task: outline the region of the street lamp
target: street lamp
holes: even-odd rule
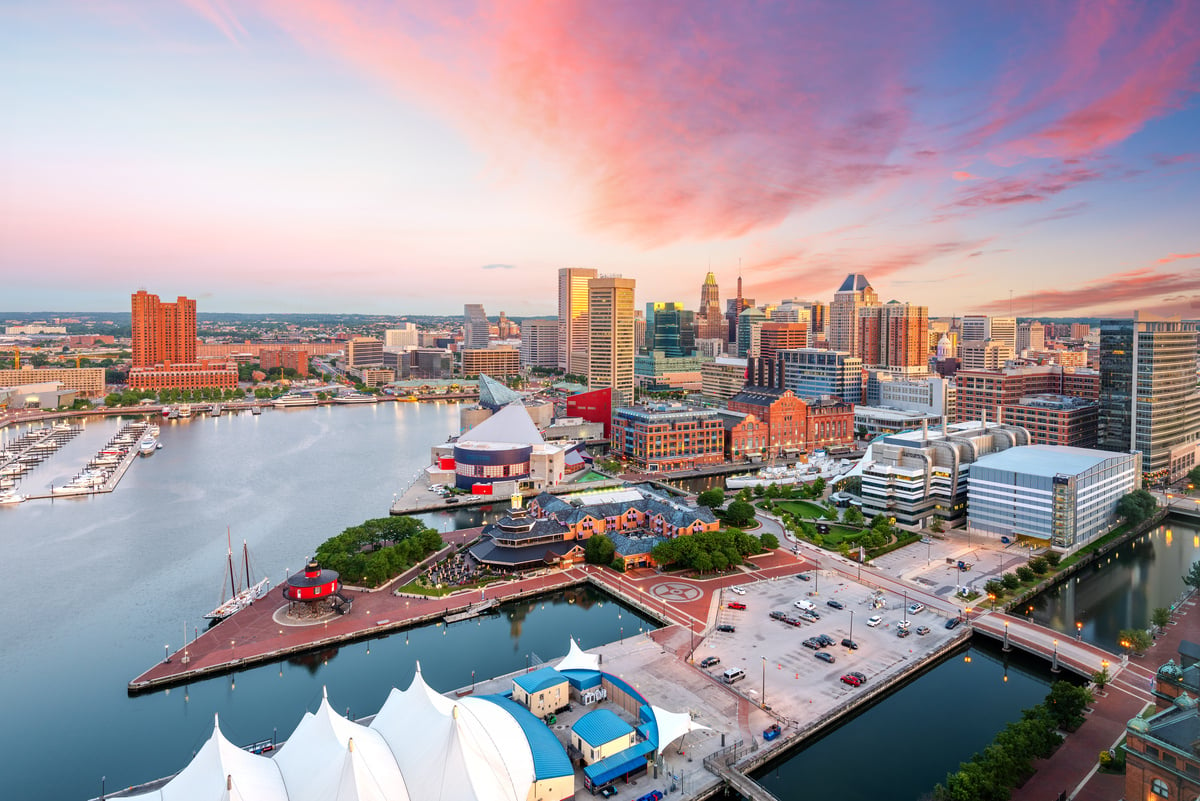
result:
[[[1009,625],[1008,621],[1005,621],[1004,626],[1004,643],[1002,649],[1003,652],[1009,652],[1011,649],[1009,643]]]
[[[988,596],[991,602],[991,608],[993,612],[995,608],[996,595],[993,593],[988,593]]]
[[[850,612],[850,619],[849,634],[848,639],[852,644],[853,640],[853,623],[854,613],[852,609]]]
[[[1081,620],[1076,622],[1077,634],[1077,639],[1080,640],[1082,639],[1082,628],[1083,624]]]
[[[762,658],[762,705],[764,709],[766,706],[765,683],[766,660],[765,655]]]
[[[1057,673],[1060,671],[1058,663],[1058,640],[1054,638],[1053,642],[1054,648],[1052,665],[1051,669],[1052,673]]]

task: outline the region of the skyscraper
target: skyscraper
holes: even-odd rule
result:
[[[829,308],[829,316],[827,334],[827,341],[830,349],[851,354],[858,354],[858,311],[862,306],[878,305],[878,296],[870,285],[865,276],[860,274],[849,274],[836,292]]]
[[[867,368],[883,368],[908,373],[927,373],[929,352],[928,341],[928,312],[927,307],[892,301],[883,305],[862,306],[859,310],[858,355]]]
[[[1026,351],[1040,351],[1045,349],[1045,327],[1039,322],[1033,321],[1020,324],[1017,330],[1017,344],[1016,351],[1018,355]]]
[[[700,315],[703,316],[712,308],[716,308],[719,312],[720,305],[719,294],[719,287],[716,281],[714,273],[709,270],[701,287],[700,305],[698,310]]]
[[[1187,473],[1195,464],[1196,441],[1200,433],[1200,394],[1196,382],[1197,333],[1195,324],[1135,313],[1134,319],[1102,320],[1100,338],[1100,418],[1099,447],[1108,450],[1141,452],[1144,478],[1153,483],[1175,480]]]
[[[158,296],[141,290],[131,295],[132,339],[133,367],[149,367],[160,364],[194,363],[196,359],[196,301],[182,296],[178,297],[175,303],[162,303]]]
[[[661,351],[667,356],[677,358],[692,355],[695,351],[695,322],[693,312],[684,309],[682,303],[647,303],[646,308],[646,352]]]
[[[521,335],[520,357],[522,366],[531,366],[554,369],[558,363],[558,324],[556,320],[532,319],[522,321],[520,329]]]
[[[463,349],[486,349],[490,343],[490,324],[485,313],[484,308],[481,304],[464,304],[464,330]]]
[[[589,342],[588,375],[589,388],[594,390],[604,387],[613,388],[613,407],[630,405],[633,400],[635,343],[634,328],[634,302],[635,280],[617,277],[602,277],[589,280],[587,301]]]
[[[558,367],[577,376],[587,374],[589,341],[588,320],[588,282],[598,276],[597,270],[588,268],[561,268],[558,272]]]
[[[696,339],[720,339],[728,341],[728,323],[720,306],[719,288],[712,272],[708,272],[701,288],[701,296],[700,307],[696,317]]]
[[[986,315],[967,315],[962,318],[962,333],[961,342],[979,342],[990,339],[1009,346],[1015,353],[1019,352],[1017,346],[1017,328],[1016,317],[990,317]]]

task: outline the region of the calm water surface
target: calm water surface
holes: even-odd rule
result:
[[[0,542],[8,564],[9,614],[0,618],[0,707],[11,724],[0,728],[4,799],[83,799],[99,795],[101,775],[110,790],[179,771],[210,734],[214,714],[219,714],[223,731],[236,744],[290,732],[306,709],[315,709],[325,685],[334,706],[360,716],[378,710],[391,686],[407,686],[419,658],[428,681],[442,691],[470,684],[470,670],[487,677],[519,669],[536,656],[549,659],[565,654],[569,634],[589,648],[649,623],[589,590],[504,608],[500,616],[411,632],[138,698],[127,697],[126,683],[204,624],[201,616],[220,601],[228,526],[235,542],[248,540],[253,569],[278,583],[328,537],[366,518],[386,515],[394,494],[404,489],[428,458],[429,447],[457,429],[457,405],[383,404],[290,410],[163,423],[160,452],[134,463],[114,494],[36,502],[0,508]],[[68,480],[118,430],[119,420],[89,422],[84,432],[26,478],[22,488],[29,491]]]

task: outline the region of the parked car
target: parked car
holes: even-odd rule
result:
[[[766,741],[770,741],[776,739],[781,733],[781,726],[776,722],[763,731],[763,739]]]
[[[929,634],[931,630],[928,626],[923,625],[916,628],[916,634],[923,636]]]
[[[858,650],[858,644],[854,641],[848,638],[843,638],[841,641],[841,645],[851,650]]]
[[[908,628],[899,628],[897,631],[897,638],[904,638],[910,636],[911,632]]]
[[[827,601],[827,606],[836,609],[844,609],[844,604],[836,599],[831,599]]]
[[[961,618],[956,617],[948,619],[944,627],[949,630],[956,628],[962,622]]]
[[[769,617],[776,620],[782,620],[787,617],[786,613],[781,611],[773,610],[769,613]]]
[[[814,657],[820,660],[831,664],[835,663],[836,659],[833,655],[824,651],[820,651],[816,653],[815,652]]]
[[[813,650],[818,650],[822,647],[819,642],[811,638],[803,641],[802,645]]]
[[[699,664],[701,668],[708,668],[720,664],[720,658],[715,656],[710,656],[702,659]]]
[[[925,607],[923,603],[916,602],[909,605],[907,610],[909,614],[917,614],[924,611]]]
[[[745,595],[746,591],[743,587],[739,586],[734,586],[728,589],[732,592],[739,595]]]
[[[862,682],[858,678],[854,676],[849,674],[844,674],[840,680],[844,683],[856,687],[861,686]]]
[[[861,685],[867,683],[867,677],[864,673],[857,671],[851,671],[847,674],[858,679]]]
[[[731,602],[727,604],[728,609],[741,610],[745,610],[747,607],[745,603],[739,602]]]
[[[898,629],[905,630],[909,629],[911,625],[910,621],[906,619],[900,621],[897,625]]]
[[[879,615],[875,615],[867,620],[866,625],[873,628],[879,626],[882,622],[883,618]]]
[[[662,801],[664,796],[662,792],[657,789],[639,797],[636,801]]]
[[[735,626],[728,624],[720,624],[715,627],[717,632],[723,632],[732,633],[736,631]]]
[[[804,581],[810,581],[812,577],[807,573],[801,573],[797,575],[797,579]]]
[[[819,634],[815,639],[820,642],[821,642],[823,646],[831,646],[835,644],[835,641],[829,636],[825,634]]]

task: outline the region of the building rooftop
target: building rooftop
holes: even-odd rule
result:
[[[1128,456],[1123,453],[1066,446],[1044,445],[1039,444],[1013,447],[1003,451],[982,456],[975,462],[974,466],[1005,470],[1031,475],[1051,477],[1062,474],[1078,474],[1099,465],[1108,460]]]
[[[515,684],[527,693],[536,693],[558,685],[566,681],[566,677],[553,667],[545,666],[532,672],[519,675],[513,680]]]
[[[633,731],[632,727],[610,710],[602,708],[591,712],[580,718],[575,724],[572,731],[591,746],[600,746]]]
[[[840,286],[837,292],[858,292],[871,287],[865,275],[860,274],[849,274]]]
[[[1089,399],[1071,396],[1052,394],[1040,394],[1020,398],[1018,405],[1026,407],[1066,411],[1098,406],[1097,402]]]

